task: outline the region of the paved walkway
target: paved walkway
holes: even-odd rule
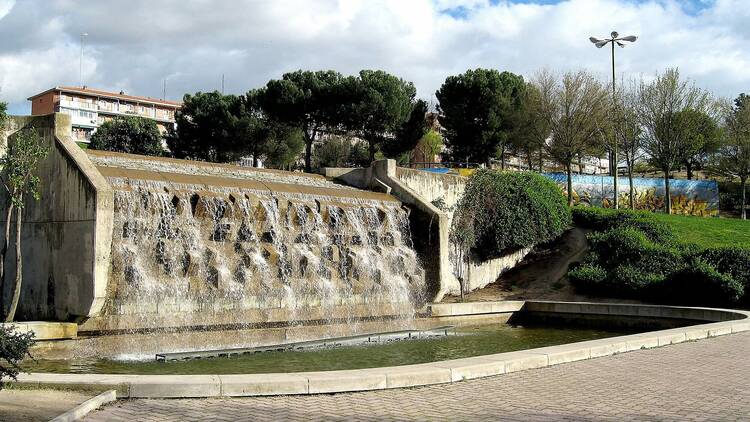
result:
[[[90,414],[86,421],[182,421],[297,420],[304,421],[327,420],[518,420],[613,420],[717,420],[724,421],[750,419],[750,332],[716,338],[567,364],[453,384],[407,389],[329,395],[220,399],[144,400],[123,401]]]

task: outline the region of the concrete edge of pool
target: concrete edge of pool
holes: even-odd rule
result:
[[[19,375],[16,383],[24,387],[69,388],[116,390],[118,398],[194,398],[333,393],[411,387],[454,382],[549,366],[643,349],[651,348],[750,330],[750,312],[728,309],[606,303],[535,301],[508,301],[441,304],[431,304],[429,309],[433,317],[451,317],[469,315],[505,314],[523,310],[540,313],[575,315],[598,315],[616,318],[665,318],[700,321],[705,323],[682,327],[532,349],[435,362],[400,366],[318,372],[214,375],[144,375],[32,373]]]

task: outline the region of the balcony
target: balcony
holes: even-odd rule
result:
[[[60,106],[65,108],[74,109],[80,109],[94,111],[98,110],[97,104],[93,103],[75,101],[65,100],[60,100]]]

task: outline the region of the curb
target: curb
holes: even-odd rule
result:
[[[50,422],[68,422],[81,420],[89,413],[108,403],[114,402],[117,398],[115,390],[109,390],[94,397],[67,411],[51,420]]]
[[[538,312],[563,313],[576,315],[591,314],[623,316],[675,317],[704,322],[683,327],[560,345],[451,360],[401,366],[317,372],[257,374],[201,375],[145,375],[36,373],[19,375],[18,380],[20,384],[74,388],[83,386],[116,389],[120,398],[182,398],[320,394],[411,387],[456,382],[606,356],[643,349],[653,348],[750,330],[750,312],[724,309],[675,307],[667,306],[528,301],[523,306]],[[466,309],[471,303],[442,310],[441,315],[481,312],[503,311],[507,310],[483,303],[479,309]]]

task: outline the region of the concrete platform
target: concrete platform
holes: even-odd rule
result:
[[[19,375],[17,383],[46,387],[115,389],[119,398],[170,398],[310,394],[374,390],[448,383],[550,366],[637,350],[653,348],[698,339],[713,337],[750,330],[750,312],[726,309],[669,307],[646,305],[618,305],[613,307],[609,304],[550,302],[526,302],[523,307],[557,313],[605,312],[617,315],[640,315],[644,313],[666,315],[680,314],[682,318],[700,320],[704,323],[685,327],[533,349],[437,362],[390,367],[321,372],[306,372],[282,374],[222,375],[119,375],[97,374],[54,374],[36,373]],[[456,308],[456,312],[466,312],[465,306]],[[501,313],[507,308],[496,304]]]
[[[39,321],[28,321],[30,322],[7,323],[3,323],[3,326],[11,326],[15,327],[17,331],[24,332],[34,332],[34,339],[38,341],[43,340],[50,340],[73,339],[77,338],[78,326],[74,323],[51,322]]]

